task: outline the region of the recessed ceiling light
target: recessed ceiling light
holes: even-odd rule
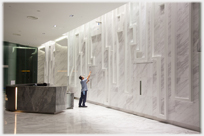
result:
[[[44,34],[46,33],[41,33]]]
[[[75,15],[69,15],[69,17],[73,17]]]
[[[27,18],[33,20],[37,20],[38,18],[34,16],[27,16]]]
[[[54,27],[57,27],[57,25],[54,25]]]
[[[16,36],[21,36],[21,34],[15,33],[12,34]]]

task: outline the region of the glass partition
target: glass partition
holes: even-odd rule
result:
[[[3,67],[4,77],[3,81],[4,87],[4,89],[6,85],[10,85],[13,83],[17,84],[32,83],[36,83],[37,81],[37,69],[38,49],[35,47],[31,47],[23,45],[7,42],[3,42],[4,47],[3,58],[4,56]]]

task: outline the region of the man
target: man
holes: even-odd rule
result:
[[[85,105],[87,94],[88,89],[87,86],[88,81],[89,83],[89,79],[91,72],[90,70],[88,77],[86,79],[82,76],[79,76],[79,78],[81,81],[80,80],[81,86],[81,96],[79,102],[79,107],[86,107],[84,108],[88,107]],[[81,104],[83,100],[83,104],[81,106]]]

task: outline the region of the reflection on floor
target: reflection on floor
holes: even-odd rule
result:
[[[74,109],[68,109],[58,114],[51,114],[27,113],[16,111],[18,112],[14,112],[4,111],[4,133],[17,134],[48,134],[52,133],[57,134],[63,134],[67,133],[78,134],[133,134],[135,133],[140,134],[150,134],[154,133],[163,134],[183,133],[192,134],[198,134],[199,132],[194,131],[172,125],[163,123],[153,120],[134,115],[107,108],[93,104],[87,103],[88,108],[78,108],[78,100],[74,100]]]

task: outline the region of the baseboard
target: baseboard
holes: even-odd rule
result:
[[[158,118],[157,117],[145,114],[136,112],[135,111],[127,110],[120,108],[116,107],[103,104],[101,104],[101,103],[88,100],[87,101],[87,102],[98,105],[109,108],[120,111],[127,113],[132,114],[143,117],[150,119],[151,119],[161,122],[170,124],[184,128],[199,132],[201,132],[201,128],[199,127],[197,127],[190,125],[178,122],[169,120],[165,120]],[[79,99],[78,97],[74,97],[74,99]]]

